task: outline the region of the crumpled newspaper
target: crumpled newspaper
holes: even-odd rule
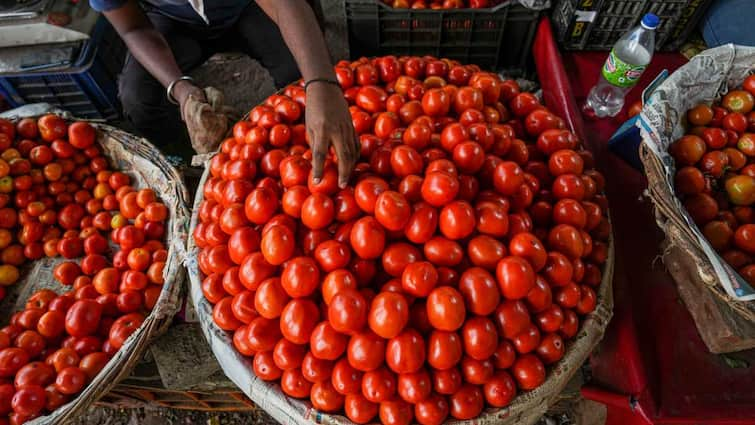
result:
[[[729,44],[705,51],[693,57],[691,61],[677,70],[656,89],[649,98],[640,116],[638,124],[643,142],[664,165],[664,191],[668,194],[663,201],[672,202],[676,205],[675,210],[684,221],[711,265],[718,279],[729,296],[740,301],[755,301],[755,290],[737,273],[721,260],[675,195],[673,182],[675,171],[674,161],[668,152],[669,145],[685,134],[686,111],[699,103],[710,103],[714,100],[719,99],[731,88],[741,85],[746,76],[755,72],[755,47],[739,46]]]

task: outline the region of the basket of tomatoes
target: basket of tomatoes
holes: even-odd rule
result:
[[[155,147],[145,141],[110,126],[92,123],[25,107],[8,112],[0,122],[0,217],[0,312],[0,424],[43,424],[64,423],[83,411],[128,374],[152,339],[166,329],[179,305],[180,289],[185,273],[182,262],[189,219],[186,190],[180,176]]]
[[[755,48],[727,45],[704,52],[679,69],[656,90],[642,111],[640,127],[643,137],[640,153],[648,180],[649,195],[656,207],[657,222],[666,234],[665,260],[708,348],[715,352],[730,352],[755,347],[755,214],[755,159],[755,96]]]
[[[361,145],[361,158],[347,187],[339,190],[334,156],[329,158],[321,182],[313,182],[304,124],[305,97],[301,82],[294,83],[251,110],[208,163],[195,199],[187,266],[193,301],[205,335],[223,370],[251,399],[280,422],[342,424],[380,422],[388,424],[436,424],[452,420],[502,424],[533,424],[547,409],[602,336],[612,311],[612,249],[603,178],[575,135],[531,93],[522,93],[515,82],[455,61],[393,56],[339,63],[335,68]],[[406,76],[403,69],[415,66],[421,79]],[[448,72],[429,74],[441,62]],[[398,68],[398,77],[384,71]]]

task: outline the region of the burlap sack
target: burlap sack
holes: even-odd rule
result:
[[[197,263],[198,250],[194,244],[193,238],[189,238],[187,249],[187,268],[190,284],[190,294],[204,334],[219,363],[227,376],[250,398],[260,407],[282,424],[308,424],[353,425],[345,416],[320,413],[311,407],[311,403],[288,397],[282,392],[279,385],[263,381],[255,376],[250,359],[242,355],[234,348],[230,334],[216,326],[212,318],[212,305],[204,298],[201,288],[202,276]],[[468,421],[449,420],[448,424],[481,425],[528,425],[536,422],[558,398],[561,391],[586,360],[589,354],[602,338],[613,311],[613,298],[612,285],[614,254],[612,238],[609,242],[609,255],[603,271],[603,278],[597,294],[598,302],[596,309],[585,318],[576,337],[567,344],[565,357],[548,369],[547,379],[543,385],[532,391],[519,394],[508,407],[501,409],[488,409],[478,418]],[[203,188],[210,169],[206,168],[196,192],[190,230],[190,235],[198,222],[198,208],[203,199]]]
[[[203,90],[206,98],[206,102],[191,95],[184,105],[182,111],[182,117],[187,127],[193,149],[200,155],[214,151],[228,132],[231,123],[236,116],[232,108],[226,106],[223,93],[212,87],[208,87]]]
[[[74,417],[106,393],[120,380],[127,376],[151,341],[166,329],[180,306],[185,270],[183,265],[189,220],[188,194],[181,177],[175,169],[155,147],[145,140],[105,124],[91,123],[97,130],[97,141],[113,167],[126,173],[132,178],[132,185],[137,188],[151,187],[171,211],[166,227],[166,242],[169,254],[163,275],[165,280],[161,293],[155,306],[139,329],[127,339],[123,346],[104,368],[78,396],[49,415],[38,418],[28,423],[34,425],[61,424]],[[52,277],[53,267],[63,259],[59,257],[42,259],[30,264],[23,272],[23,279],[9,288],[9,294],[0,305],[3,314],[0,320],[8,321],[11,312],[23,309],[27,298],[38,289],[47,288],[57,292],[63,292],[70,289],[59,284]],[[21,118],[38,116],[48,112],[54,112],[68,119],[73,118],[63,111],[55,110],[48,105],[33,105],[6,112],[0,116],[14,121]]]
[[[642,112],[639,125],[643,139],[640,154],[648,181],[648,194],[655,206],[656,222],[666,235],[664,260],[679,288],[680,293],[695,320],[698,330],[709,349],[714,352],[730,352],[755,347],[755,291],[715,253],[684,208],[674,192],[673,177],[676,171],[673,160],[667,151],[670,144],[684,134],[686,127],[686,111],[700,102],[709,103],[725,94],[731,88],[741,84],[745,77],[755,69],[755,48],[727,45],[703,52],[673,74],[655,90]]]

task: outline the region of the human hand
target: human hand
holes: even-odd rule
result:
[[[322,178],[324,164],[330,145],[334,147],[338,164],[339,187],[344,188],[348,183],[350,175],[359,157],[360,151],[347,105],[340,87],[326,82],[316,82],[309,85],[306,100],[305,119],[312,152],[313,177],[316,183]]]

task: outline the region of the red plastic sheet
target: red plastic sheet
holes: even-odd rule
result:
[[[579,109],[592,85],[597,81],[599,70],[606,56],[606,52],[571,52],[561,56],[553,41],[549,24],[546,19],[540,25],[533,50],[546,105],[565,118],[570,128],[583,138],[594,153],[599,167],[606,177],[616,244],[616,265],[614,282],[615,300],[614,317],[601,344],[591,357],[592,383],[582,391],[585,397],[605,404],[608,408],[608,425],[687,424],[709,424],[716,425],[755,424],[755,350],[721,356],[708,352],[696,329],[694,322],[679,297],[672,279],[665,271],[658,248],[664,236],[655,224],[650,200],[641,195],[647,184],[644,176],[607,150],[607,140],[626,118],[625,111],[613,119],[590,121],[583,119]],[[628,94],[627,105],[639,99],[642,89],[664,68],[672,72],[687,61],[679,54],[656,54],[636,89]]]

